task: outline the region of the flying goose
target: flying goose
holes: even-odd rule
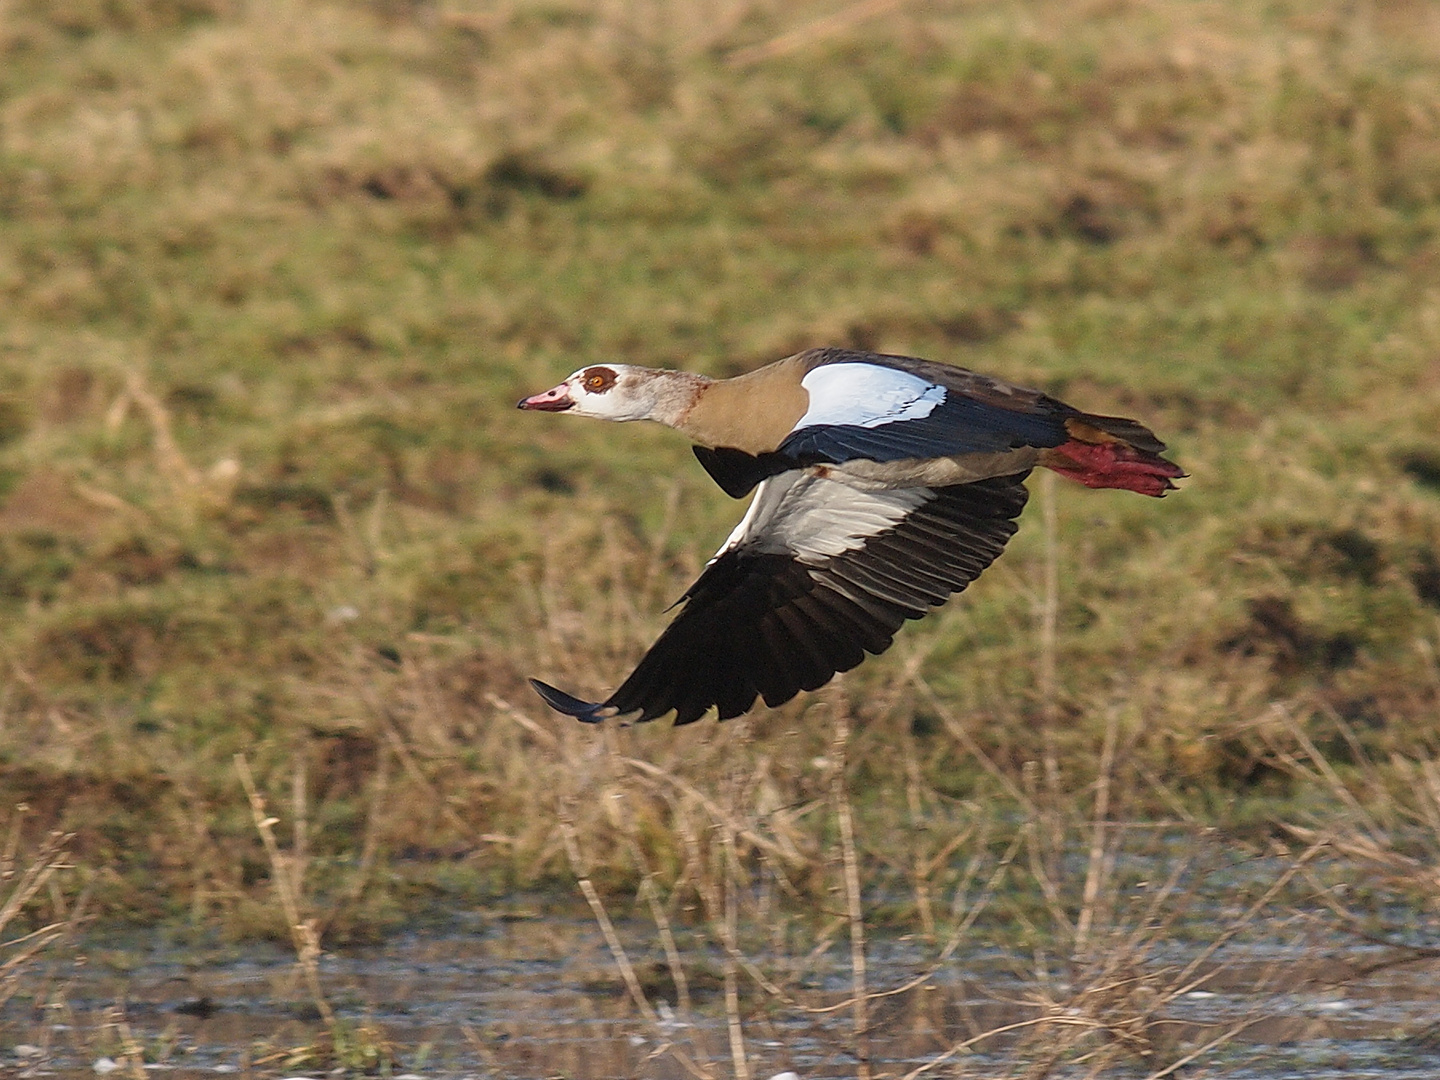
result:
[[[626,680],[603,702],[587,702],[532,678],[532,686],[553,709],[591,723],[635,713],[645,722],[675,711],[675,725],[693,723],[714,707],[722,720],[744,714],[759,696],[773,708],[886,650],[904,621],[921,617],[967,586],[1000,554],[1028,497],[1023,481],[1037,464],[1094,488],[1118,488],[1162,497],[1185,472],[1160,455],[1165,445],[1137,421],[1085,413],[1046,395],[962,368],[916,358],[816,347],[730,379],[620,364],[598,364],[578,369],[555,388],[520,400],[517,408],[625,421],[656,420],[690,437],[696,458],[725,492],[735,498],[756,490],[746,514],[682,599],[685,605]]]

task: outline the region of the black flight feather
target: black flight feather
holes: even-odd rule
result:
[[[638,713],[641,722],[675,711],[677,725],[696,721],[714,706],[723,720],[746,712],[759,696],[775,707],[859,664],[865,655],[883,652],[905,621],[918,618],[975,579],[1004,549],[1027,498],[1023,472],[934,490],[931,497],[891,527],[819,565],[807,565],[788,555],[748,551],[744,544],[721,554],[685,593],[683,608],[619,688],[602,703],[589,703],[532,679],[532,683],[552,708],[589,722]]]

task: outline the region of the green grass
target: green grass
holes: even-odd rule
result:
[[[812,344],[851,344],[945,359],[1065,394],[1076,406],[1144,418],[1194,476],[1165,502],[1059,487],[1058,752],[1067,791],[1089,784],[1109,711],[1134,730],[1131,751],[1191,811],[1239,831],[1300,800],[1258,732],[1277,703],[1306,720],[1339,714],[1377,757],[1428,754],[1435,743],[1440,356],[1440,57],[1428,4],[922,4],[742,66],[732,58],[828,11],[740,3],[584,4],[227,3],[222,0],[16,1],[0,17],[0,399],[0,793],[65,830],[106,914],[147,919],[192,915],[252,932],[266,874],[231,761],[243,751],[278,804],[304,766],[319,888],[358,934],[412,906],[568,874],[554,831],[557,794],[595,800],[600,735],[546,714],[522,682],[531,673],[599,693],[623,676],[738,513],[671,434],[515,414],[512,403],[585,362],[615,359],[732,375]],[[911,754],[931,789],[967,799],[989,789],[905,676],[909,661],[1006,773],[1018,779],[1043,754],[1037,632],[1044,552],[1035,508],[1008,553],[975,588],[845,680],[865,769],[858,807],[880,830]],[[660,726],[610,736],[710,791],[717,766],[769,769],[754,806],[804,802],[829,735],[822,708],[804,700],[753,720],[753,736]],[[666,802],[656,794],[642,816],[646,850],[678,867]],[[600,816],[582,825],[625,884],[613,823]],[[433,861],[463,857],[464,873],[436,874]]]

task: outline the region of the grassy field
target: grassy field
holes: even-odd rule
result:
[[[725,821],[732,869],[773,861],[800,898],[833,884],[835,716],[851,717],[847,777],[860,869],[879,895],[895,882],[919,913],[966,872],[932,823],[999,821],[1050,814],[1056,839],[1102,816],[1185,821],[1259,850],[1280,823],[1349,822],[1351,855],[1404,860],[1403,826],[1435,819],[1425,786],[1440,724],[1440,25],[1430,3],[1127,0],[782,4],[774,0],[476,0],[8,0],[0,14],[0,792],[30,829],[71,831],[74,866],[49,893],[62,910],[81,892],[103,917],[283,937],[286,919],[235,763],[244,754],[315,924],[333,942],[370,937],[419,914],[591,876],[600,898],[625,896],[652,871],[682,909],[706,908],[707,822]],[[531,673],[587,694],[614,687],[739,514],[672,433],[517,414],[513,402],[587,362],[620,360],[730,375],[820,343],[907,352],[974,367],[1152,424],[1193,477],[1166,501],[1041,484],[1010,551],[974,588],[827,692],[731,724],[593,731],[547,713],[522,681]]]

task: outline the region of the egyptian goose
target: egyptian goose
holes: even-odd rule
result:
[[[614,363],[582,367],[554,388],[519,401],[519,409],[628,421],[653,419],[692,438],[696,457],[723,490],[736,499],[759,486],[746,514],[683,598],[684,607],[620,687],[603,702],[586,702],[535,679],[530,682],[551,707],[588,723],[635,713],[644,722],[674,711],[676,725],[695,722],[714,706],[721,720],[744,714],[760,696],[773,708],[888,649],[897,630],[965,588],[1000,554],[1028,497],[1023,481],[1037,464],[1088,485],[1163,496],[1184,471],[1160,455],[1165,445],[1136,421],[1084,413],[1047,395],[958,367],[908,357],[817,347],[729,380]]]

